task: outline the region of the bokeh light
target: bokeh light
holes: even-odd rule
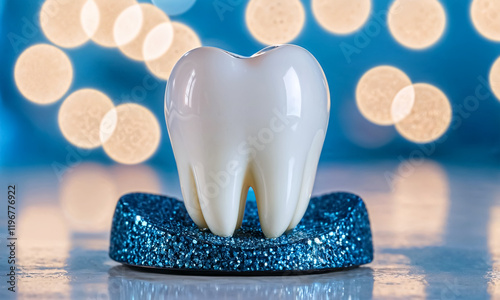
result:
[[[179,15],[184,13],[188,11],[196,2],[196,0],[152,0],[153,4],[155,5],[164,11],[167,15],[172,16]]]
[[[450,103],[446,95],[438,88],[429,84],[423,83],[413,84],[415,99],[410,113],[401,121],[396,124],[396,128],[399,133],[408,140],[419,143],[426,143],[437,139],[445,133],[451,123],[452,111]]]
[[[97,147],[101,145],[99,130],[101,122],[106,113],[110,111],[114,106],[112,101],[102,92],[92,89],[81,89],[73,93],[65,99],[59,110],[58,119],[59,126],[64,137],[71,143],[79,147],[88,149]]]
[[[414,49],[423,49],[431,46],[437,42],[441,37],[446,27],[446,15],[443,6],[436,0],[396,0],[391,6],[388,15],[388,23],[389,29],[394,38],[401,44],[406,47]]]
[[[500,57],[496,59],[496,60],[493,64],[490,70],[489,77],[489,81],[491,89],[495,96],[500,100]]]
[[[337,34],[348,34],[357,30],[365,24],[370,14],[372,5],[371,0],[312,0],[312,12],[317,21],[322,27],[331,32]]]
[[[117,46],[113,35],[114,25],[118,16],[127,8],[138,3],[134,0],[89,0],[95,3],[99,13],[99,24],[95,32],[92,36],[92,41],[102,46],[107,47],[115,47]]]
[[[201,41],[197,35],[190,27],[178,22],[172,22],[174,32],[173,36],[173,40],[168,50],[162,55],[156,59],[146,61],[146,65],[151,72],[158,77],[166,80],[168,79],[173,68],[176,63],[182,56],[184,54],[190,50],[201,46]]]
[[[62,51],[54,46],[46,44],[37,44],[26,49],[18,58],[14,69],[14,76],[17,87],[24,97],[33,102],[39,104],[50,104],[60,99],[68,90],[72,82],[73,76],[73,68],[69,57]]]
[[[395,124],[401,121],[405,118],[410,114],[414,104],[415,98],[415,90],[413,85],[409,85],[400,90],[396,95],[392,103],[391,108],[391,116]]]
[[[250,0],[247,6],[245,16],[245,20],[248,28],[253,37],[260,42],[267,45],[288,43],[297,37],[303,28],[305,20],[305,13],[304,8],[299,0]]]
[[[155,194],[161,194],[161,184],[158,175],[153,168],[143,164],[138,165],[114,165],[110,170],[113,179],[115,183],[116,191],[116,199],[119,199],[122,195],[134,192],[150,193]]]
[[[114,35],[115,41],[121,51],[128,57],[135,60],[143,61],[144,57],[143,53],[144,44],[147,34],[157,26],[161,24],[165,24],[165,26],[171,26],[171,23],[168,17],[158,8],[151,4],[142,3],[126,8],[117,18],[114,27]],[[172,39],[172,37],[166,36],[165,39]],[[172,28],[166,32],[173,32]]]
[[[356,103],[362,115],[370,121],[379,125],[392,125],[394,122],[391,111],[393,101],[400,90],[412,84],[411,80],[404,72],[397,68],[385,65],[373,68],[366,72],[359,81],[356,90]]]
[[[479,33],[488,39],[499,42],[500,40],[500,1],[496,0],[473,0],[470,10],[471,18],[474,26]]]
[[[108,230],[110,227],[115,204],[118,200],[113,178],[107,169],[97,164],[89,163],[85,163],[76,166],[69,172],[65,174],[62,180],[60,189],[59,202],[69,224],[73,230],[77,231],[96,232]]]
[[[40,23],[42,30],[48,39],[53,43],[61,47],[70,48],[76,47],[81,45],[90,39],[90,37],[84,29],[82,25],[82,11],[88,0],[73,0],[69,1],[51,0],[46,0],[42,6],[40,13]]]
[[[127,103],[118,106],[106,114],[102,121],[100,131],[104,149],[108,156],[119,163],[128,164],[138,164],[148,159],[156,150],[159,144],[161,133],[159,123],[153,114],[146,108],[137,104],[131,103]]]
[[[143,57],[145,61],[153,60],[157,59],[167,52],[171,45],[173,40],[174,33],[174,29],[172,24],[169,22],[160,24],[155,27],[146,35],[143,46]]]

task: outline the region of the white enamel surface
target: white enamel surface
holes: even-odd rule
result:
[[[248,187],[252,187],[255,191],[262,230],[267,237],[277,237],[298,224],[304,213],[310,198],[318,162],[328,123],[330,105],[328,86],[321,67],[312,55],[304,49],[294,45],[284,45],[267,48],[248,58],[240,57],[215,48],[203,47],[192,50],[183,56],[175,66],[169,79],[165,99],[166,120],[179,174],[183,197],[190,216],[199,227],[208,227],[215,235],[230,236],[241,226]]]

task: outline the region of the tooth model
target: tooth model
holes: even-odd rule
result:
[[[230,236],[241,226],[248,189],[252,187],[255,193],[261,227],[266,237],[275,239],[298,224],[304,214],[310,199],[318,162],[328,123],[330,106],[328,85],[320,65],[308,51],[298,46],[282,45],[267,48],[250,57],[241,57],[216,48],[203,47],[190,51],[181,58],[174,68],[168,84],[165,99],[165,109],[167,125],[177,164],[184,201],[188,212],[194,222],[201,228],[209,228],[212,233],[221,236]]]
[[[328,123],[330,106],[328,86],[321,68],[313,56],[303,48],[290,45],[268,47],[247,59],[215,48],[202,47],[186,53],[175,66],[169,79],[165,99],[165,110],[168,129],[178,168],[184,202],[164,196],[136,193],[122,196],[116,206],[111,231],[109,255],[113,260],[134,267],[154,268],[160,271],[211,275],[306,274],[351,268],[371,262],[373,258],[373,246],[368,212],[362,199],[350,193],[334,193],[310,199],[317,166]],[[245,201],[250,186],[255,191],[256,201]]]

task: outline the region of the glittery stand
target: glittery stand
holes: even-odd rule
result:
[[[350,193],[335,193],[311,199],[309,206],[302,220],[294,230],[276,239],[266,239],[260,229],[256,201],[247,201],[244,220],[241,228],[231,237],[220,237],[213,234],[208,230],[201,230],[190,219],[183,202],[175,199],[156,195],[135,193],[122,196],[117,205],[112,224],[109,256],[114,260],[130,266],[153,268],[157,271],[180,272],[191,274],[232,274],[251,275],[313,273],[345,269],[369,263],[373,258],[372,238],[367,210],[361,198]]]

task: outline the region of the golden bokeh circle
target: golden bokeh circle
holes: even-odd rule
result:
[[[154,154],[159,144],[161,135],[160,127],[158,122],[154,115],[147,109],[140,105],[132,103],[127,103],[118,106],[107,113],[103,119],[100,131],[104,149],[108,156],[117,162],[124,164],[137,164],[146,160]]]
[[[401,44],[406,47],[413,49],[422,49],[430,47],[440,39],[444,32],[446,25],[446,14],[444,9],[438,0],[395,0],[389,9],[388,18],[388,23],[389,29],[393,37]]]
[[[250,32],[255,39],[264,44],[281,44],[290,42],[298,36],[304,26],[305,20],[305,13],[304,8],[299,0],[250,0],[246,8],[245,18],[246,24]]]
[[[371,0],[312,0],[312,12],[317,21],[322,27],[331,32],[337,34],[348,34],[357,30],[363,26],[368,19],[370,14],[372,5]]]
[[[359,81],[356,90],[356,103],[360,112],[365,118],[374,123],[380,125],[390,125],[394,124],[393,117],[391,111],[392,104],[398,92],[405,87],[412,84],[411,80],[404,72],[397,68],[391,66],[383,65],[371,69],[364,74]]]
[[[488,39],[498,42],[500,41],[500,1],[496,0],[474,0],[471,5],[470,12],[471,18],[474,26],[479,33]]]
[[[161,24],[171,24],[170,20],[163,11],[151,4],[143,3],[131,6],[126,9],[117,17],[113,31],[115,41],[120,50],[128,57],[135,60],[143,61],[144,57],[143,53],[144,43],[149,32],[157,26]]]
[[[91,38],[94,42],[102,46],[107,47],[115,47],[117,46],[113,35],[114,31],[114,27],[116,20],[121,13],[126,9],[131,6],[138,3],[134,0],[90,0],[94,1],[98,9],[99,15],[99,24],[95,32]]]
[[[39,104],[51,104],[63,97],[70,87],[73,79],[73,68],[69,57],[57,47],[46,44],[37,44],[26,49],[17,59],[14,70],[14,79],[19,90],[24,97],[33,102]]]
[[[89,149],[97,147],[101,145],[100,134],[100,125],[103,118],[114,106],[110,98],[103,93],[93,89],[82,89],[74,92],[66,98],[60,108],[58,116],[58,121],[60,129],[64,137],[72,144],[79,147]]]
[[[491,89],[494,94],[497,98],[498,99],[500,99],[500,57],[496,59],[496,60],[493,64],[490,70],[489,77],[489,81]]]
[[[90,37],[84,29],[82,25],[81,18],[82,10],[87,2],[87,0],[73,0],[69,1],[53,0],[46,0],[41,7],[40,16],[40,22],[41,28],[47,38],[56,45],[67,48],[71,48],[79,46],[88,41]]]
[[[162,79],[166,80],[168,79],[173,68],[177,61],[188,51],[201,46],[201,42],[198,36],[190,27],[178,22],[172,22],[174,34],[173,35],[173,40],[168,50],[158,58],[153,60],[147,60],[146,64],[148,68],[153,74]]]
[[[411,112],[401,121],[396,124],[396,128],[399,133],[408,140],[417,143],[427,143],[436,140],[444,134],[450,125],[452,118],[452,109],[449,101],[446,95],[439,89],[432,85],[424,83],[413,84],[415,97]]]

